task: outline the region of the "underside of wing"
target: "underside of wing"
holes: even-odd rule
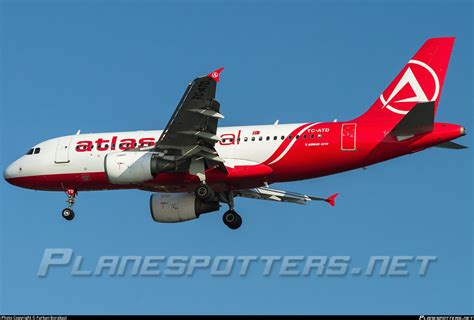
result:
[[[335,199],[338,194],[337,193],[327,198],[323,198],[306,195],[293,192],[286,191],[262,187],[252,189],[238,190],[234,192],[236,196],[237,195],[243,197],[264,200],[268,200],[282,202],[288,202],[300,204],[306,204],[307,201],[323,201],[328,202],[331,206],[335,206]]]
[[[161,159],[176,162],[177,171],[188,171],[193,160],[202,161],[205,168],[214,167],[219,167],[225,170],[223,163],[223,159],[220,158],[214,147],[215,143],[220,140],[216,135],[218,120],[224,117],[220,112],[220,106],[219,102],[215,100],[216,86],[219,79],[219,75],[223,68],[221,68],[205,76],[199,77],[189,84],[175,111],[162,134],[153,148]]]

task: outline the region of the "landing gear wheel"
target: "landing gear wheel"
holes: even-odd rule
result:
[[[72,209],[73,205],[74,206],[76,195],[77,197],[77,191],[73,189],[66,189],[65,192],[67,196],[67,200],[66,201],[68,205],[68,207],[63,210],[62,213],[63,218],[69,221],[74,219],[75,215],[73,210]]]
[[[242,224],[242,219],[240,215],[233,210],[228,210],[230,211],[225,212],[223,216],[223,221],[229,228],[234,230],[239,228]]]
[[[62,212],[62,214],[63,218],[69,221],[74,219],[75,215],[73,210],[69,208],[65,208]]]
[[[207,202],[213,199],[214,197],[214,191],[206,184],[202,184],[196,189],[195,193],[196,197],[200,200]]]

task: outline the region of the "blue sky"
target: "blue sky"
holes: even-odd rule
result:
[[[459,151],[432,149],[360,170],[312,180],[275,185],[290,190],[323,196],[340,191],[336,208],[318,203],[302,206],[238,199],[236,205],[244,220],[242,228],[233,233],[222,224],[221,213],[209,214],[188,223],[170,225],[153,223],[148,212],[149,193],[134,191],[109,191],[79,194],[74,222],[67,222],[59,215],[66,202],[64,194],[19,189],[1,181],[0,254],[0,313],[299,313],[473,313],[473,198],[472,134],[458,140],[472,148]],[[224,65],[217,96],[226,117],[220,125],[241,125],[317,121],[348,120],[364,112],[428,37],[457,36],[436,120],[460,124],[473,131],[473,9],[471,1],[195,1],[1,1],[1,159],[3,168],[37,142],[78,131],[91,132],[160,129],[165,126],[189,80]],[[191,277],[107,277],[71,278],[69,268],[54,268],[46,279],[35,276],[45,248],[72,248],[92,266],[100,255],[330,255],[350,255],[353,261],[363,265],[371,255],[433,255],[439,257],[425,277],[313,277],[264,277],[260,272],[251,272],[248,276],[214,277],[203,271]]]

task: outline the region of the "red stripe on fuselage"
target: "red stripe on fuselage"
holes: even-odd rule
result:
[[[311,124],[312,123],[306,123],[298,127],[290,133],[290,135],[285,136],[284,140],[277,149],[268,159],[263,162],[263,164],[267,164],[267,165],[279,157],[286,149],[291,142],[292,140],[288,140],[288,136],[292,136],[293,140],[297,134],[305,127]],[[280,139],[279,135],[277,138]]]
[[[195,175],[187,173],[162,173],[156,176],[153,180],[139,184],[121,185],[111,184],[108,180],[105,172],[96,172],[92,173],[76,173],[58,174],[40,175],[12,178],[6,179],[10,184],[29,189],[49,191],[63,191],[69,189],[73,189],[77,191],[107,190],[118,189],[144,189],[156,191],[167,191],[182,192],[193,191],[200,182],[199,178]],[[233,168],[227,168],[227,173],[215,168],[210,169],[206,171],[206,182],[213,187],[215,191],[252,188],[262,186],[268,179],[272,173],[272,169],[266,165],[260,164],[261,165],[241,166],[236,166]]]
[[[77,173],[57,174],[41,175],[18,177],[7,179],[9,183],[20,187],[37,190],[54,191],[60,191],[68,189],[83,190],[101,190],[127,188],[133,188],[133,186],[127,187],[112,185],[108,182],[105,172],[92,172],[90,173]]]

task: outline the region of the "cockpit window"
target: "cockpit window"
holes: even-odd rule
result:
[[[41,150],[41,148],[32,148],[28,150],[26,154],[26,155],[39,154]]]

